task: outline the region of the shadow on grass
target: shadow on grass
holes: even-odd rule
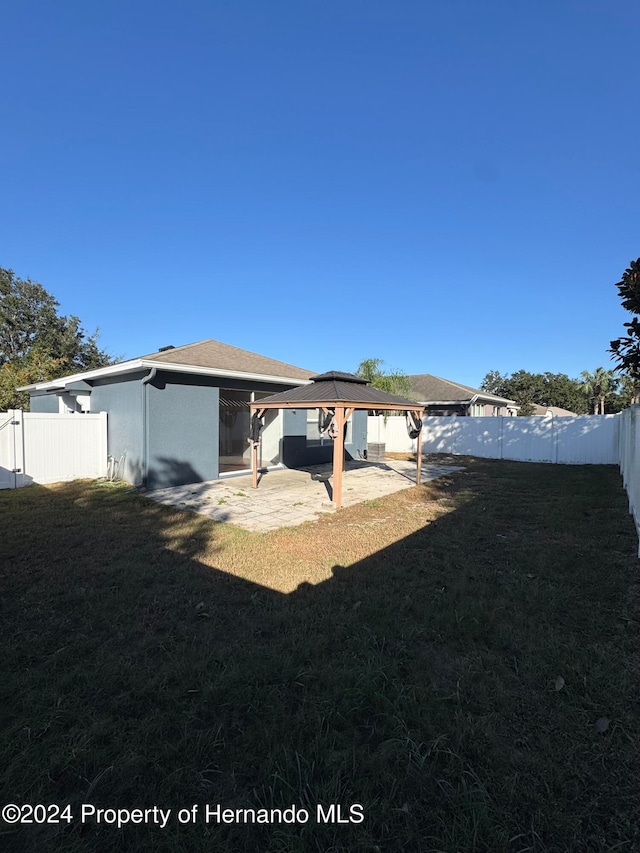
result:
[[[2,837],[5,849],[200,851],[499,851],[632,850],[635,843],[636,731],[632,672],[633,622],[627,597],[636,570],[634,533],[615,471],[484,462],[434,491],[448,512],[414,533],[349,566],[335,566],[330,580],[284,595],[204,564],[253,535],[144,500],[122,487],[81,483],[0,494],[3,674],[1,690],[2,785],[6,802],[73,804],[73,823],[11,831]],[[235,809],[300,807],[309,811],[308,823],[270,825],[205,823],[205,804]],[[81,803],[110,808],[160,807],[173,810],[166,828],[128,825],[122,829],[78,818]],[[316,806],[363,804],[364,823],[318,823]],[[179,825],[176,811],[198,804],[196,823]],[[338,516],[327,520],[327,535],[340,536]],[[602,735],[593,724],[605,715],[611,723]],[[382,510],[386,516],[401,498],[390,497]],[[417,504],[435,493],[415,490]]]

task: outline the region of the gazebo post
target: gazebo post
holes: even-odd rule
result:
[[[253,441],[251,450],[252,464],[252,485],[254,489],[258,489],[258,456],[259,442]],[[254,414],[258,413],[261,418],[264,413],[264,409],[258,410],[258,407],[250,406],[251,418]]]
[[[337,508],[340,508],[342,503],[342,489],[344,458],[344,425],[345,421],[344,416],[345,411],[343,407],[336,407],[335,412],[335,423],[337,434],[334,440],[333,457],[333,500]]]
[[[252,485],[255,490],[258,486],[258,473],[257,469],[258,467],[257,463],[258,457],[258,444],[254,442],[252,448]]]

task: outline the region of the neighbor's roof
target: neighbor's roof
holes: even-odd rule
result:
[[[576,416],[576,413],[560,407],[550,406],[545,406],[537,404],[534,404],[534,415],[539,416],[545,416],[550,415],[556,417]]]
[[[467,403],[478,398],[491,402],[514,405],[515,401],[468,386],[438,377],[431,374],[408,375],[411,386],[411,391],[420,402],[429,403]]]
[[[117,364],[23,387],[18,390],[50,390],[64,388],[70,381],[89,380],[118,375],[153,368],[209,375],[218,375],[240,378],[263,378],[268,381],[279,381],[308,382],[314,372],[214,340],[205,340],[200,342],[162,350]]]
[[[323,403],[330,404],[338,404],[343,403],[373,409],[383,409],[391,407],[400,407],[404,409],[416,409],[420,405],[414,401],[390,393],[372,386],[363,377],[338,371],[333,371],[312,377],[310,384],[272,395],[259,401],[254,407],[277,407],[281,405],[290,407],[296,404],[309,407]]]

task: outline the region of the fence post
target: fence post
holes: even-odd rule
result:
[[[629,428],[627,434],[627,443],[628,447],[627,460],[628,474],[626,478],[627,492],[629,499],[629,511],[633,518],[639,540],[638,555],[640,559],[640,521],[637,510],[640,493],[637,465],[640,460],[640,431],[638,427],[638,414],[640,410],[640,406],[632,405],[629,410]]]
[[[100,412],[100,420],[99,424],[100,430],[100,458],[102,459],[103,469],[101,472],[100,476],[106,476],[108,463],[108,445],[107,422],[107,412]]]
[[[13,427],[12,431],[13,457],[14,488],[19,488],[25,485],[25,463],[24,440],[24,412],[19,409],[9,410]]]
[[[630,420],[627,438],[628,448],[628,471],[626,477],[626,484],[629,500],[629,512],[633,515],[635,520],[636,512],[635,478],[634,476],[636,464],[636,456],[638,432],[637,427],[637,413],[636,408],[632,406],[630,409]]]
[[[628,443],[627,472],[626,476],[627,488],[630,499],[630,512],[633,512],[635,517],[635,497],[633,485],[635,468],[636,468],[636,443],[637,421],[636,410],[632,407],[630,412],[630,416],[627,439]]]

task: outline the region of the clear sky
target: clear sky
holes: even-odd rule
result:
[[[489,369],[565,372],[572,376],[610,363],[607,348],[630,317],[621,309],[615,284],[630,261],[640,255],[640,65],[640,4],[635,0],[157,0],[22,2],[2,4],[0,64],[0,265],[40,282],[90,331],[100,326],[102,347],[129,358],[166,346],[212,338],[315,370],[352,370],[367,356],[409,373],[427,372],[476,386]]]

